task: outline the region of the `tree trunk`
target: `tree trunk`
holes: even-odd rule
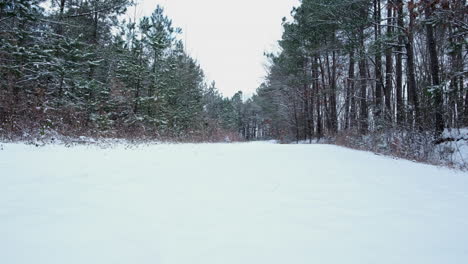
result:
[[[408,86],[407,90],[408,96],[408,100],[411,106],[411,114],[413,117],[413,110],[414,112],[414,122],[416,127],[420,130],[422,129],[421,122],[418,94],[417,90],[415,72],[414,46],[414,39],[413,35],[415,15],[416,17],[414,10],[415,6],[413,0],[410,0],[408,4],[409,16],[409,25],[406,33],[407,35],[407,43],[405,44],[407,56],[407,66],[406,64],[407,72],[407,78]]]
[[[325,116],[323,120],[324,120],[327,126],[326,127],[329,131],[330,129],[330,121],[328,107],[327,101],[327,97],[328,91],[327,93],[328,87],[328,86],[325,80],[325,70],[323,66],[323,64],[320,57],[318,57],[319,63],[320,74],[322,83],[322,91],[326,90],[325,91],[323,94],[323,98],[322,96],[319,98],[323,99],[323,104],[324,114]]]
[[[315,85],[316,91],[315,89],[316,101],[317,121],[317,136],[319,140],[323,135],[322,119],[321,110],[321,100],[319,84],[319,73],[318,68],[317,57],[315,57],[314,59],[313,68],[313,72]]]
[[[401,125],[403,121],[404,117],[404,111],[402,93],[403,88],[402,83],[403,83],[402,68],[403,37],[400,30],[404,27],[403,14],[403,0],[396,0],[397,17],[398,33],[399,31],[398,38],[398,45],[396,51],[397,51],[396,60],[396,85],[396,121],[397,125]]]
[[[309,119],[310,121],[309,112],[309,99],[308,90],[308,86],[305,82],[305,84],[303,84],[303,99],[304,105],[303,109],[304,117],[304,140],[306,140],[308,139],[309,131]]]
[[[375,103],[376,105],[374,115],[378,122],[383,111],[382,107],[383,99],[382,93],[383,94],[382,69],[382,58],[381,49],[382,45],[380,44],[381,38],[381,25],[380,27],[381,19],[381,10],[380,12],[381,4],[381,0],[374,0],[374,40],[376,44],[375,65]]]
[[[65,8],[66,0],[60,0],[59,9],[58,25],[57,29],[57,33],[58,35],[62,35],[63,33],[63,26],[62,21],[63,23],[63,17]]]
[[[366,65],[366,61],[364,31],[364,27],[361,27],[360,38],[360,58],[359,63],[360,85],[360,118],[359,116],[360,122],[360,131],[362,134],[366,134],[368,130],[368,118],[367,95],[367,86]]]
[[[310,139],[311,139],[311,124],[310,105],[309,107],[310,101],[310,97],[309,84],[307,76],[307,67],[308,62],[306,56],[303,60],[303,71],[304,79],[303,90],[304,110],[303,108],[305,118],[304,119],[304,136],[305,140]]]
[[[331,88],[330,95],[330,112],[331,128],[331,132],[332,134],[336,134],[338,129],[338,121],[336,105],[336,72],[337,70],[336,53],[334,50],[332,53],[332,66],[331,81],[330,90]]]
[[[355,79],[354,72],[355,63],[354,60],[354,50],[351,50],[349,56],[349,65],[348,74],[347,87],[345,105],[345,126],[344,128],[345,130],[352,127],[352,123],[355,117],[354,95],[354,77]]]
[[[432,98],[434,106],[434,113],[435,129],[436,137],[440,137],[444,129],[443,110],[443,100],[442,89],[439,76],[439,63],[437,53],[437,48],[433,30],[433,26],[430,22],[426,24],[427,41],[427,45],[429,53],[430,64],[430,68],[432,80]],[[432,16],[434,3],[430,0],[425,0],[425,14],[426,20],[430,20]]]
[[[385,56],[386,65],[385,82],[385,117],[388,122],[387,126],[391,124],[393,117],[391,104],[392,82],[393,70],[392,51],[393,49],[390,43],[386,43]],[[393,15],[392,11],[393,9],[392,1],[389,0],[387,4],[387,29],[386,33],[387,37],[387,41],[392,38],[393,30],[392,28],[393,24],[393,19],[391,19]]]
[[[297,108],[296,99],[293,99],[293,110],[295,125],[294,123],[295,127],[296,139],[296,143],[299,143],[300,138],[299,123],[297,111]],[[247,139],[248,141],[248,138]]]

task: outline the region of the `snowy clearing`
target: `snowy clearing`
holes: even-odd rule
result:
[[[21,144],[3,144],[0,153],[0,262],[4,264],[99,264],[162,263],[166,264],[293,263],[373,263],[468,263],[468,174],[460,172],[328,145],[284,145],[265,143],[240,144],[167,144],[127,148],[123,145],[104,149],[94,146],[80,146],[68,148],[57,144],[38,148]]]

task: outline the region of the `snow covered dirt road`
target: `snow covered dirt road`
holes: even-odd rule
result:
[[[468,175],[461,172],[379,156],[329,145],[284,145],[264,143],[240,144],[167,144],[127,148],[123,145],[105,149],[93,146],[66,147],[55,145],[37,148],[20,144],[4,144],[0,154],[0,264],[201,264],[264,264],[392,263],[468,263]]]

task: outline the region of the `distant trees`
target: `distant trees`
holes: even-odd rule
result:
[[[266,130],[271,137],[301,140],[331,136],[344,132],[363,135],[375,132],[392,130],[429,132],[437,138],[446,127],[457,127],[468,126],[468,90],[466,86],[466,57],[468,53],[466,39],[468,31],[465,0],[438,1],[430,0],[352,0],[303,0],[300,6],[292,10],[293,20],[289,22],[284,20],[284,34],[280,41],[281,53],[267,55],[271,62],[270,71],[265,83],[259,87],[252,102],[260,106],[258,123],[270,124]]]

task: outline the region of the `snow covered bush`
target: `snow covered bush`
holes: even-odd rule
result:
[[[434,140],[435,136],[429,132],[421,132],[398,130],[390,130],[363,135],[351,132],[341,133],[333,140],[335,144],[358,149],[371,151],[380,154],[392,156],[422,162],[453,167],[459,169],[468,169],[468,128],[463,129],[456,129],[446,130],[440,140]]]

